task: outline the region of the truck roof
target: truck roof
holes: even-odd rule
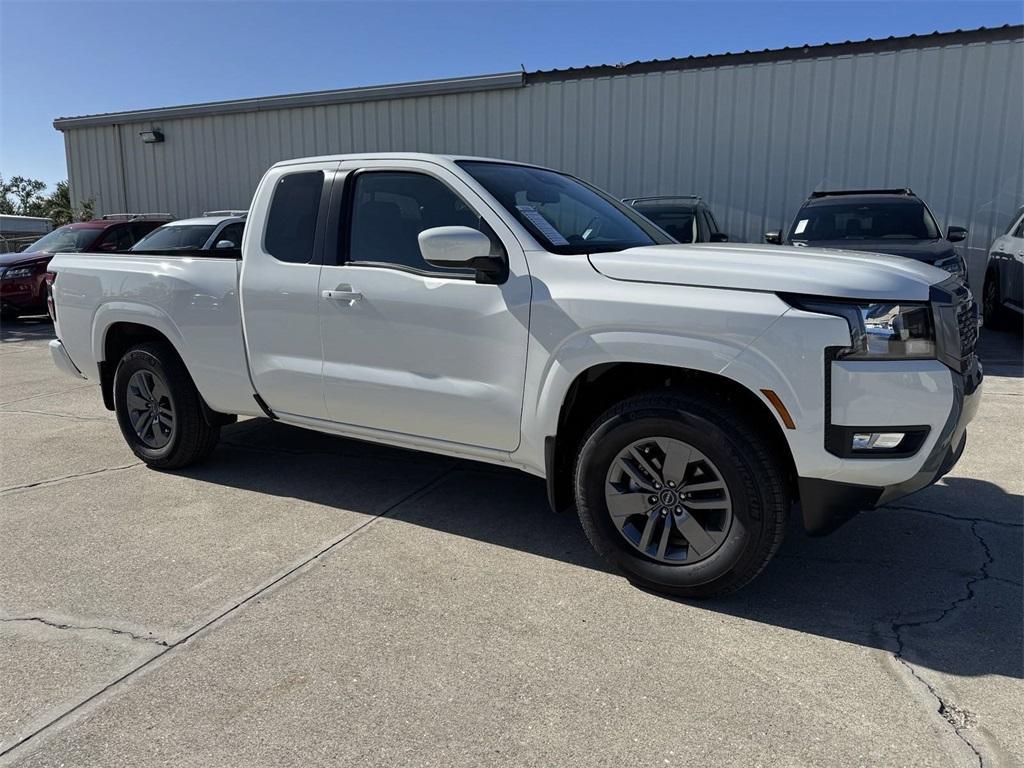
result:
[[[450,164],[459,161],[467,161],[488,162],[508,164],[539,168],[545,167],[532,163],[526,163],[499,158],[462,155],[448,155],[414,152],[375,152],[371,153],[358,153],[340,154],[295,158],[277,162],[272,167],[280,167],[303,163],[357,160],[417,160],[442,164]]]

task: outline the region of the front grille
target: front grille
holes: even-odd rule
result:
[[[978,336],[978,308],[968,287],[957,278],[951,278],[938,285],[932,286],[931,296],[936,326],[937,353],[940,360],[953,369],[962,372],[968,369],[975,352]]]
[[[959,332],[961,359],[968,359],[974,352],[979,333],[978,320],[978,309],[969,290],[965,286],[966,299],[960,299],[956,308],[957,324]]]

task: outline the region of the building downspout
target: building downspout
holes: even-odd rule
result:
[[[121,125],[115,124],[112,126],[115,133],[118,154],[120,182],[122,186],[121,205],[121,212],[129,213],[128,203],[126,170],[121,129]]]

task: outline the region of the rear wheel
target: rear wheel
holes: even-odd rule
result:
[[[578,513],[594,549],[635,584],[683,597],[708,597],[730,593],[752,580],[766,565],[782,542],[789,502],[784,475],[768,441],[730,410],[678,393],[656,393],[629,398],[597,419],[584,441],[578,457],[575,476]]]
[[[116,416],[124,438],[135,454],[149,466],[161,469],[177,469],[205,459],[217,444],[220,426],[212,426],[204,419],[200,396],[183,364],[171,348],[166,343],[148,342],[132,348],[123,356],[116,370],[113,385]]]

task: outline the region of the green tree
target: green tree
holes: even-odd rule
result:
[[[94,201],[91,199],[83,202],[80,208],[74,208],[71,202],[69,182],[65,180],[57,183],[55,191],[43,200],[44,216],[51,218],[54,222],[55,226],[59,226],[76,221],[85,221],[94,218]]]
[[[85,221],[94,218],[94,203],[92,199],[83,202],[79,208],[73,207],[71,200],[69,182],[65,180],[57,183],[55,190],[49,195],[41,195],[46,186],[44,182],[15,175],[7,182],[0,175],[0,214],[51,217],[56,227],[76,221]]]
[[[6,182],[0,175],[0,212],[17,215],[38,216],[43,202],[40,194],[46,187],[45,182],[16,175]]]

